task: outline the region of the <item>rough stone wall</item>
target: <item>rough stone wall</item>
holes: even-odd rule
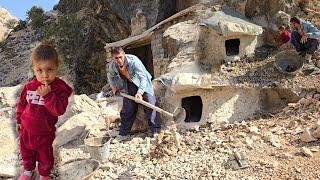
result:
[[[289,19],[288,19],[287,15],[295,15],[299,11],[299,7],[303,9],[309,5],[309,0],[294,0],[296,1],[290,0],[221,0],[213,1],[215,0],[210,0],[213,4],[217,4],[227,6],[235,10],[250,19],[255,23],[261,26],[265,29],[263,35],[264,40],[266,44],[273,45],[275,44],[274,40],[276,35],[277,27],[280,25],[287,24]],[[282,14],[285,13],[285,16]]]
[[[153,61],[155,73],[155,77],[165,74],[171,70],[170,65],[174,59],[182,59],[180,58],[175,58],[178,57],[179,52],[183,52],[184,56],[187,53],[189,55],[184,49],[195,46],[198,39],[198,29],[194,21],[186,21],[193,16],[186,16],[188,17],[183,17],[176,19],[176,22],[173,26],[172,23],[168,23],[160,29],[155,31],[153,35],[151,44],[152,48],[153,56]],[[183,56],[180,53],[179,57]],[[177,63],[183,63],[182,61]]]
[[[200,89],[193,91],[178,93],[174,93],[170,91],[165,91],[163,90],[157,93],[161,94],[160,98],[161,105],[168,104],[164,106],[170,113],[177,107],[181,107],[182,98],[193,96],[201,96],[203,106],[201,118],[199,122],[192,122],[188,123],[184,122],[184,119],[179,119],[175,122],[179,128],[192,128],[196,126],[203,125],[209,122],[217,125],[224,121],[231,122],[245,120],[254,117],[258,113],[271,113],[278,112],[288,105],[288,103],[298,101],[298,96],[290,90],[282,89],[283,90],[271,89],[260,89],[262,88],[251,89],[231,87],[216,87],[210,90]],[[163,122],[164,124],[173,123],[167,117],[162,116]]]
[[[162,45],[163,33],[163,29],[162,29],[155,31],[152,36],[151,46],[152,50],[153,57],[154,75],[156,77],[157,77],[165,73],[169,58],[168,60],[167,56],[166,58],[165,51]]]
[[[224,61],[224,59],[230,58],[226,56],[226,52],[225,41],[231,39],[240,39],[239,54],[235,56],[237,56],[242,57],[246,55],[250,55],[253,54],[255,49],[261,43],[258,43],[258,36],[244,35],[225,37],[218,34],[210,28],[201,26],[201,30],[199,40],[199,44],[197,47],[198,51],[203,53],[201,54],[199,58],[200,62],[204,64],[209,65],[213,68],[220,66]]]

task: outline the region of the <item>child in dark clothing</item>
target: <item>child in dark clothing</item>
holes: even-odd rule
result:
[[[279,35],[276,40],[277,43],[280,47],[283,44],[287,43],[290,39],[291,38],[291,34],[284,26],[280,26],[278,31],[279,33]]]
[[[55,137],[55,125],[60,115],[64,114],[65,111],[68,104],[68,97],[72,94],[72,89],[64,81],[57,77],[58,69],[58,55],[56,51],[52,46],[46,45],[39,45],[33,52],[31,57],[32,63],[32,69],[35,75],[35,78],[26,83],[22,91],[17,105],[16,120],[17,120],[16,129],[20,136],[20,151],[23,162],[24,171],[19,178],[21,180],[27,180],[34,179],[35,175],[34,170],[36,166],[36,161],[38,161],[38,171],[40,175],[40,180],[50,180],[49,176],[54,164],[53,149],[52,144]]]

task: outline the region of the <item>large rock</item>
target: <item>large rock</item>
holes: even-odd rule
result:
[[[81,95],[75,95],[70,97],[69,99],[69,103],[66,111],[64,115],[60,116],[56,126],[58,127],[60,126],[66,121],[73,116],[82,112],[94,110],[99,108],[98,104],[87,96],[88,95],[83,94]]]
[[[59,147],[64,145],[68,143],[73,140],[77,139],[79,136],[84,135],[91,129],[104,129],[108,130],[110,123],[111,123],[120,118],[119,115],[119,111],[117,111],[111,108],[105,107],[107,108],[96,109],[92,109],[88,111],[77,114],[68,119],[66,122],[57,129],[55,143],[54,141],[55,146]]]
[[[17,169],[16,165],[18,160],[17,151],[17,149],[18,141],[16,140],[17,136],[14,130],[15,124],[13,120],[11,119],[0,117],[0,142],[1,146],[0,151],[0,177],[13,177],[17,174],[16,169]]]
[[[4,41],[7,37],[8,35],[13,29],[17,24],[18,21],[17,18],[12,15],[5,9],[1,7],[0,8],[0,43]]]
[[[169,57],[173,57],[177,55],[179,51],[191,45],[197,41],[199,34],[199,26],[194,23],[195,22],[189,21],[184,22],[178,23],[170,27],[164,32],[163,37],[163,46],[170,51],[168,53]]]
[[[77,138],[81,135],[85,135],[82,133],[86,133],[85,129],[88,128],[89,130],[90,126],[97,125],[101,125],[101,127],[105,127],[105,122],[100,119],[102,118],[99,118],[100,113],[101,112],[92,110],[93,111],[83,112],[74,116],[67,121],[61,126],[57,129],[56,134],[56,138],[54,144],[55,146],[59,147],[70,142],[71,141]]]

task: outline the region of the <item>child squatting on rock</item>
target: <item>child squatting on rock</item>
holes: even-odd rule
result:
[[[24,85],[17,105],[16,120],[16,129],[20,136],[20,151],[23,163],[24,170],[18,179],[23,180],[27,180],[34,179],[36,172],[35,173],[36,162],[38,162],[38,171],[40,175],[40,180],[46,180],[50,179],[49,175],[54,165],[53,149],[52,145],[55,138],[55,124],[57,123],[58,117],[64,113],[68,104],[68,97],[72,94],[72,89],[64,81],[57,77],[59,63],[57,51],[51,46],[43,44],[37,47],[31,54],[32,67],[35,77]]]
[[[278,29],[278,33],[279,33],[278,37],[276,39],[277,44],[280,46],[288,42],[289,40],[290,42],[291,34],[285,27],[286,26],[280,26]]]

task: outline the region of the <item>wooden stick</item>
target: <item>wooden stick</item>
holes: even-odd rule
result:
[[[174,115],[173,114],[166,111],[162,109],[147,102],[143,100],[138,99],[134,97],[124,93],[120,93],[120,95],[124,97],[135,101],[136,102],[141,104],[154,110],[160,113],[162,113],[173,118],[174,118]]]

